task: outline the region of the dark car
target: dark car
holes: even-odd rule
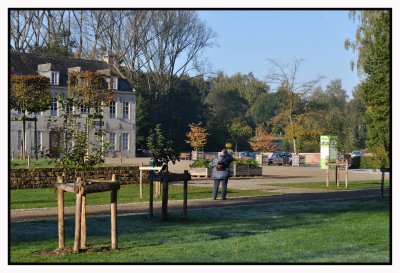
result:
[[[274,152],[271,157],[268,158],[268,165],[291,165],[292,163],[292,154],[288,152],[278,151],[276,152]],[[281,158],[282,158],[282,160],[278,160]]]

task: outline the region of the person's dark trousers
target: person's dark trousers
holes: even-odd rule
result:
[[[216,179],[214,180],[213,195],[213,199],[216,199],[218,194],[218,190],[220,182],[222,182],[221,188],[222,187],[221,193],[222,199],[226,199],[227,189],[228,179]]]

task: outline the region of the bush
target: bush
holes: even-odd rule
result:
[[[372,156],[365,156],[361,157],[361,161],[360,166],[361,169],[379,169],[383,166],[387,168],[390,167],[390,161],[387,153],[383,147],[377,147],[374,151]]]
[[[369,157],[363,156],[362,158],[361,156],[360,169],[380,169],[382,165],[382,163],[380,159],[376,156],[367,156]]]
[[[190,165],[190,167],[195,168],[206,168],[210,167],[211,160],[205,159],[199,159],[195,161]]]
[[[233,163],[239,165],[237,164],[249,165],[253,167],[259,167],[259,163],[255,160],[251,159],[235,159]]]

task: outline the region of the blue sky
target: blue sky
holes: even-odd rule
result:
[[[343,87],[351,99],[352,90],[360,82],[356,71],[350,71],[350,61],[356,58],[355,54],[344,49],[344,42],[346,38],[355,39],[356,24],[348,19],[348,11],[344,10],[202,10],[197,13],[218,35],[216,39],[218,46],[205,50],[204,55],[212,65],[214,70],[222,70],[228,75],[232,75],[238,72],[243,73],[251,72],[262,81],[270,70],[269,58],[277,58],[285,63],[294,57],[304,59],[299,75],[299,80],[313,80],[319,73],[327,77],[320,83],[323,88],[332,80],[341,78]]]

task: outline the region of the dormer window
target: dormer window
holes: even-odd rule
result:
[[[59,85],[59,72],[51,71],[50,74],[50,84],[53,85]]]
[[[108,81],[109,85],[109,89],[117,90],[118,88],[118,77],[111,77]]]

